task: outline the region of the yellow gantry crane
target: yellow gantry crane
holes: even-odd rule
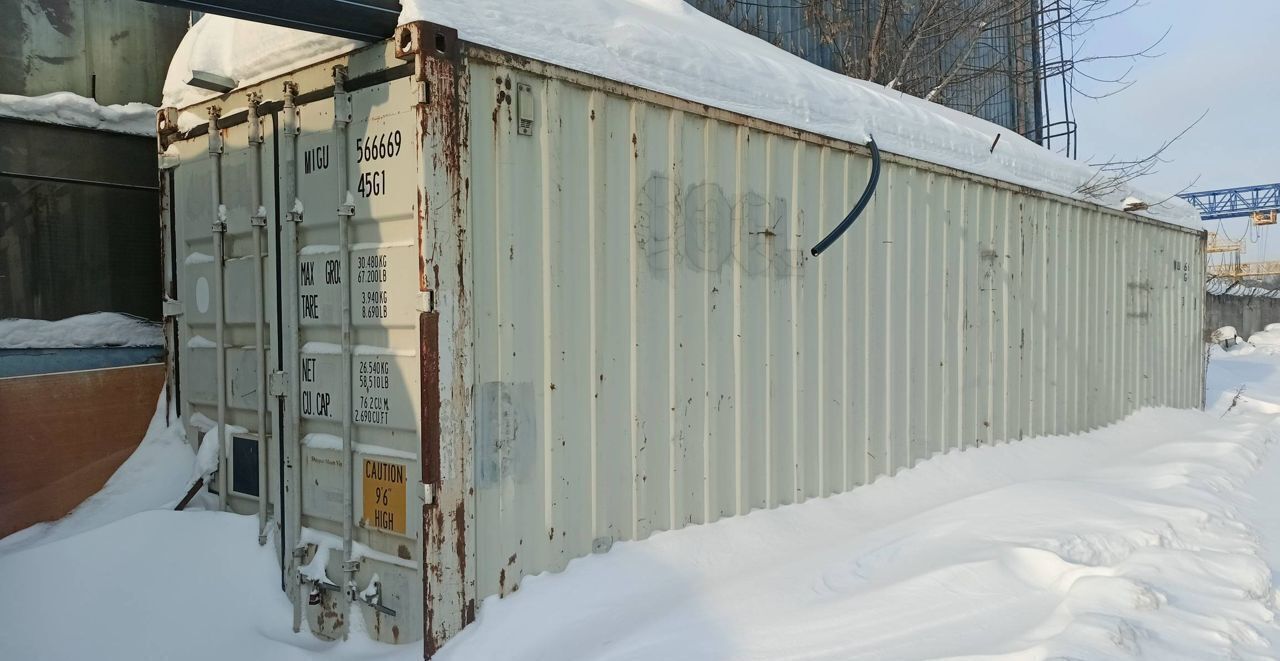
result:
[[[1248,186],[1218,190],[1178,193],[1182,200],[1186,200],[1199,211],[1204,222],[1234,218],[1248,218],[1253,225],[1275,225],[1280,214],[1280,183],[1269,183],[1262,186]],[[1259,275],[1280,275],[1280,261],[1258,261],[1252,264],[1240,264],[1240,255],[1244,255],[1244,241],[1230,241],[1210,232],[1204,251],[1210,254],[1235,254],[1234,263],[1208,264],[1208,272],[1212,277],[1238,279],[1255,277]]]
[[[1223,278],[1239,281],[1245,278],[1280,275],[1280,261],[1270,261],[1247,263],[1241,263],[1239,256],[1245,252],[1245,244],[1242,240],[1238,241],[1224,240],[1215,232],[1209,232],[1206,247],[1206,253],[1236,253],[1235,263],[1209,264],[1207,270],[1209,276],[1215,278]],[[1260,226],[1277,224],[1277,210],[1251,212],[1251,221],[1253,225]]]
[[[1200,211],[1202,220],[1207,221],[1244,217],[1250,218],[1252,226],[1277,225],[1280,207],[1280,183],[1273,184],[1185,193],[1178,195]],[[1209,276],[1239,280],[1244,278],[1276,275],[1280,275],[1280,261],[1269,261],[1250,263],[1241,263],[1240,256],[1244,251],[1244,242],[1224,239],[1216,233],[1209,233],[1206,248],[1206,254],[1235,253],[1234,259],[1225,263],[1207,265]]]
[[[1216,233],[1209,233],[1206,253],[1216,253],[1237,252],[1236,263],[1212,264],[1208,265],[1208,273],[1211,277],[1226,278],[1239,281],[1245,278],[1280,275],[1280,261],[1270,261],[1243,263],[1239,262],[1239,255],[1244,253],[1244,241],[1224,241],[1219,239]],[[1278,211],[1274,209],[1269,210],[1254,211],[1249,215],[1254,226],[1277,225]]]
[[[1209,232],[1206,247],[1206,253],[1223,253],[1234,252],[1243,254],[1245,249],[1243,240],[1236,241],[1224,240],[1218,236],[1217,232]]]
[[[1280,275],[1280,261],[1267,261],[1263,262],[1208,265],[1208,274],[1212,277],[1225,278],[1239,280],[1250,277],[1257,277],[1275,275]]]

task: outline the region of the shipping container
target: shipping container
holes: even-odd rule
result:
[[[474,618],[483,598],[515,592],[524,576],[563,569],[570,560],[654,533],[842,492],[946,451],[1036,436],[1080,432],[1111,423],[1144,406],[1202,406],[1203,232],[886,152],[873,202],[847,233],[818,258],[809,249],[846,216],[872,175],[868,148],[466,42],[448,28],[421,22],[402,25],[393,39],[159,116],[172,386],[193,444],[220,422],[228,426],[223,465],[211,487],[231,510],[260,516],[263,543],[275,543],[297,621],[320,636],[367,635],[386,642],[423,644],[427,656]]]

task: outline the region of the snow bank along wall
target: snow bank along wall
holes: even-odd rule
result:
[[[1150,404],[1193,408],[1202,404],[1203,233],[887,153],[877,193],[867,212],[832,249],[815,259],[808,250],[847,213],[869,178],[869,152],[855,145],[458,41],[451,29],[412,22],[388,42],[160,116],[169,296],[180,302],[171,311],[172,378],[193,443],[222,416],[233,431],[226,465],[215,484],[233,510],[259,513],[279,548],[285,581],[307,626],[324,637],[341,635],[354,612],[370,636],[391,642],[424,641],[428,655],[470,620],[482,598],[516,591],[522,577],[651,533],[843,491],[948,449],[1097,427]],[[348,564],[341,547],[346,528],[354,540]]]

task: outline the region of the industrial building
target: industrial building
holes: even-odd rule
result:
[[[1042,79],[1059,71],[1052,63],[1045,65],[1042,35],[1057,36],[1052,26],[1041,25],[1047,15],[1051,23],[1058,11],[1027,0],[1005,0],[999,4],[972,1],[948,2],[930,18],[919,17],[927,3],[895,3],[882,0],[690,0],[690,4],[714,17],[811,62],[840,73],[887,84],[898,72],[918,20],[926,43],[911,49],[906,75],[936,83],[954,69],[956,74],[936,100],[940,103],[1010,129],[1039,143],[1048,131],[1061,129],[1047,126]],[[972,22],[989,20],[982,28],[944,25],[940,15],[974,13],[980,5],[986,7],[969,18]],[[877,76],[869,75],[865,61],[874,44],[884,44],[885,59]],[[901,12],[890,17],[888,30],[879,25],[882,9]]]
[[[97,118],[93,106],[158,105],[168,60],[187,29],[187,11],[157,5],[107,0],[16,0],[0,3],[0,96],[0,118],[0,317],[55,319],[96,311],[113,311],[160,319],[160,238],[153,221],[158,199],[153,132],[139,133]],[[89,101],[60,108],[63,99],[44,96],[68,92]],[[20,110],[35,98],[44,100],[39,112],[25,113]]]

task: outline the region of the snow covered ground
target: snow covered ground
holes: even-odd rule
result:
[[[1152,409],[1090,434],[1036,439],[944,455],[848,494],[618,544],[609,553],[573,561],[566,573],[528,578],[511,598],[485,601],[477,623],[444,649],[441,659],[469,659],[1271,659],[1280,657],[1275,570],[1280,570],[1280,455],[1274,451],[1280,420],[1280,335],[1277,328],[1229,351],[1213,348],[1206,412]],[[61,522],[0,541],[0,658],[9,659],[375,659],[420,659],[418,648],[377,645],[358,634],[342,645],[293,632],[271,547],[257,547],[255,518],[203,511],[176,513],[163,508],[181,495],[195,459],[158,417],[141,448],[99,495]]]

